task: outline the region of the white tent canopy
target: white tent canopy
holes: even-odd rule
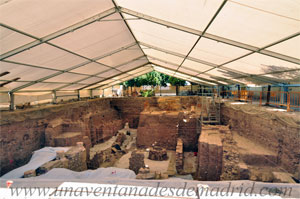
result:
[[[155,70],[182,79],[204,85],[249,84],[271,84],[295,82],[299,82],[300,70],[300,31],[300,5],[298,1],[290,0],[170,0],[53,0],[49,1],[31,0],[0,0],[0,84],[12,93],[17,92],[95,89],[103,89]]]

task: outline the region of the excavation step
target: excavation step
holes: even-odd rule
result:
[[[236,132],[233,131],[233,137],[234,141],[236,141],[238,149],[240,155],[240,159],[248,165],[259,166],[270,166],[274,167],[278,166],[277,163],[277,154],[274,152],[269,150],[264,147],[257,144],[246,138],[241,136]]]

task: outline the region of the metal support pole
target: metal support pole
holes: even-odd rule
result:
[[[89,90],[89,97],[92,98],[93,98],[93,90],[91,90],[93,89]]]
[[[162,96],[161,88],[161,84],[160,87],[160,96]]]
[[[269,105],[271,92],[271,85],[268,85],[267,98],[266,105]]]
[[[53,92],[52,90],[52,103],[55,104],[57,103],[57,97],[55,89]]]
[[[259,105],[262,106],[262,91],[260,91],[260,101]]]
[[[10,92],[7,94],[9,95],[9,99],[10,103],[9,110],[13,111],[15,109],[14,100],[14,93]]]
[[[103,89],[102,97],[105,97],[105,89]]]
[[[289,113],[290,109],[290,93],[288,91],[287,96],[287,110]]]
[[[238,86],[238,102],[241,98],[241,90],[240,85],[236,85]]]
[[[77,90],[77,96],[79,102],[80,100],[80,90]]]

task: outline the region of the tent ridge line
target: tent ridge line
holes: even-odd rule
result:
[[[206,32],[210,26],[217,17],[218,15],[221,11],[227,2],[227,0],[223,0],[222,4],[221,4],[216,12],[205,28],[202,33],[198,38],[187,54],[185,56],[183,60],[176,70],[175,74],[182,65],[185,61],[186,59],[191,53],[198,43],[202,37]]]
[[[131,35],[133,37],[139,48],[143,53],[146,58],[146,54],[145,53],[139,44],[137,39],[129,25],[125,19],[120,9],[120,8],[115,1],[116,0],[112,0],[112,2],[114,5],[116,10],[120,15],[123,21]],[[150,61],[148,60],[147,60],[148,62]]]

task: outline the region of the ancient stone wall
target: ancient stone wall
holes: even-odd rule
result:
[[[179,112],[167,112],[163,113],[160,111],[155,112],[142,112],[140,115],[140,120],[138,129],[137,134],[137,147],[149,147],[153,145],[161,146],[170,150],[174,150],[176,149],[178,129],[178,116]]]
[[[35,108],[24,110],[19,110],[12,112],[5,112],[1,113],[0,124],[0,176],[9,171],[25,164],[29,161],[33,151],[34,151],[48,145],[51,146],[68,146],[75,145],[77,141],[84,141],[85,147],[89,147],[91,141],[94,144],[108,139],[117,133],[117,131],[123,127],[122,122],[117,111],[110,106],[110,99],[93,99],[93,100],[74,102],[65,104],[46,106],[39,108]],[[87,135],[90,141],[83,138]]]
[[[221,110],[221,118],[223,124],[229,124],[231,129],[237,131],[240,135],[249,139],[264,146],[269,149],[277,153],[277,160],[274,165],[279,164],[286,170],[292,173],[295,173],[300,161],[300,145],[299,147],[300,140],[299,136],[300,132],[299,120],[295,119],[295,114],[281,113],[277,113],[270,111],[266,110],[264,107],[260,107],[259,112],[260,113],[256,113],[252,110],[256,107],[253,105],[246,105],[248,111],[243,111],[243,108],[239,109],[234,106],[228,106],[222,105]]]
[[[63,104],[43,106],[38,108],[32,108],[10,112],[1,112],[0,117],[0,175],[25,164],[30,159],[32,152],[45,146],[69,146],[79,141],[83,141],[86,148],[97,143],[107,140],[112,136],[116,134],[118,130],[122,128],[126,122],[129,122],[131,128],[137,128],[139,123],[140,113],[146,109],[156,109],[160,111],[168,111],[189,110],[191,106],[201,107],[201,97],[193,96],[187,96],[185,97],[172,97],[132,98],[105,98],[66,103]],[[174,139],[174,150],[176,145],[176,139]],[[89,140],[85,139],[87,135]]]
[[[137,128],[139,123],[140,113],[145,110],[146,111],[174,111],[190,110],[191,106],[194,106],[199,109],[201,108],[201,101],[202,103],[201,97],[195,96],[180,96],[176,97],[156,97],[146,98],[138,97],[116,98],[111,98],[111,107],[115,108],[119,113],[123,121],[123,125],[128,121],[130,128]]]
[[[218,129],[210,126],[202,129],[201,136],[199,137],[198,144],[198,166],[197,173],[196,175],[199,180],[204,180],[213,181],[220,180],[220,177],[222,172],[223,162],[222,164],[223,152],[223,147],[221,139],[221,136]]]
[[[136,128],[138,127],[140,114],[144,109],[145,106],[156,103],[156,98],[151,98],[131,97],[127,97],[125,98],[111,98],[111,106],[117,110],[123,120],[123,125],[127,122],[129,123],[129,127],[132,128]]]

